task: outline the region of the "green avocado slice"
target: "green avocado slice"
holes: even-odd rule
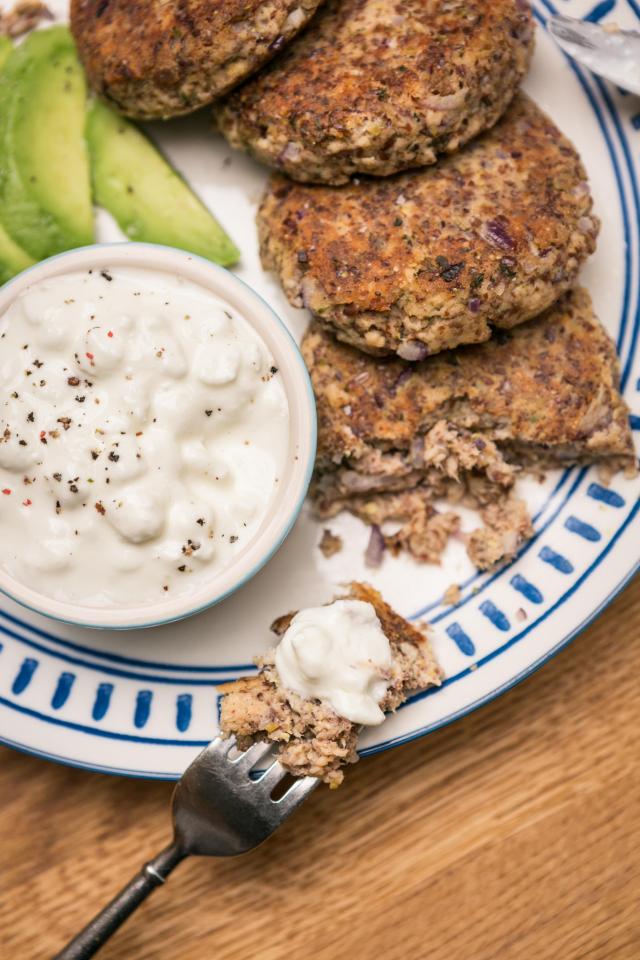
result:
[[[0,286],[22,270],[34,263],[33,259],[12,240],[0,224]],[[12,41],[6,36],[0,34],[0,71],[13,49]],[[0,74],[0,83],[4,83],[4,77]]]
[[[0,224],[0,286],[28,267],[33,265],[35,262],[27,253],[14,242]]]
[[[6,60],[13,49],[13,45],[9,37],[5,35],[0,35],[0,69],[3,67]]]
[[[86,103],[86,84],[70,33],[65,27],[54,27],[46,30],[36,31],[10,53],[5,62],[0,100],[0,221],[13,240],[35,259],[42,259],[61,251],[93,242],[94,230],[88,157],[84,135]]]
[[[240,254],[234,243],[186,183],[138,128],[118,115],[102,102],[96,100],[90,105],[87,123],[87,139],[89,147],[95,200],[112,214],[129,239],[174,246],[204,257],[223,266],[230,266],[238,261]]]

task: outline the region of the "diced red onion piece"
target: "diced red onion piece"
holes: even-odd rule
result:
[[[396,379],[391,386],[389,391],[394,397],[398,390],[406,381],[410,379],[413,374],[413,371],[411,367],[403,369],[399,376]]]
[[[386,547],[384,536],[379,525],[375,524],[371,528],[371,532],[369,542],[365,552],[365,562],[366,566],[374,568],[381,565]]]
[[[505,224],[496,219],[485,222],[483,233],[485,239],[495,246],[501,249],[510,251],[515,249],[515,242],[508,232]]]
[[[278,160],[283,163],[289,161],[294,162],[299,159],[301,151],[300,145],[294,142],[289,141],[279,155]]]
[[[299,29],[304,22],[305,18],[305,15],[302,9],[298,7],[291,12],[284,23],[283,29],[287,32]]]
[[[307,274],[303,278],[300,284],[301,298],[304,307],[313,311],[315,307],[312,305],[322,298],[322,292],[317,282]]]
[[[428,350],[425,344],[415,340],[402,343],[397,350],[397,355],[403,359],[408,361],[415,362],[425,359],[428,354]]]
[[[467,91],[462,89],[453,94],[439,96],[437,95],[426,96],[423,100],[424,106],[428,109],[442,112],[457,108],[463,105],[466,99]]]
[[[374,476],[369,474],[365,474],[352,470],[342,470],[340,476],[340,482],[343,489],[349,493],[355,494],[371,492],[386,485],[386,478],[383,476]]]
[[[424,453],[425,441],[423,436],[418,436],[412,442],[410,452],[411,465],[415,468],[419,468],[424,466]]]
[[[580,218],[577,223],[578,229],[584,233],[588,233],[593,232],[594,228],[594,221],[589,217],[585,216]]]

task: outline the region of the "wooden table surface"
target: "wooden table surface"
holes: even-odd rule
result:
[[[352,768],[340,791],[319,790],[277,836],[251,855],[231,861],[186,861],[100,954],[106,960],[282,960],[295,957],[301,960],[573,960],[639,960],[640,951],[640,582],[638,578],[596,623],[539,672],[506,695],[463,720],[420,741],[367,760]],[[170,784],[133,781],[66,769],[3,749],[0,754],[0,957],[13,960],[48,959],[167,838]]]

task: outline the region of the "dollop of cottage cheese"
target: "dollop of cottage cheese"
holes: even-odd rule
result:
[[[74,272],[35,284],[16,299],[0,319],[0,564],[14,578],[53,598],[93,606],[136,606],[195,591],[216,572],[226,567],[252,539],[268,512],[289,452],[289,410],[283,385],[268,349],[248,321],[204,288],[162,271],[122,268],[109,271]]]
[[[319,699],[329,704],[338,715],[358,724],[375,725],[383,723],[384,715],[380,705],[388,689],[392,660],[391,648],[373,606],[363,601],[344,599],[325,606],[304,609],[296,614],[276,649],[275,660],[276,668],[284,686],[305,699]]]

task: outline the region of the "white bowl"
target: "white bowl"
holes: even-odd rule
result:
[[[29,268],[0,289],[0,316],[26,288],[45,279],[77,270],[129,266],[169,271],[202,286],[230,304],[255,328],[273,356],[282,378],[290,410],[290,449],[296,450],[296,457],[288,457],[286,469],[270,511],[255,536],[229,567],[212,575],[210,582],[191,595],[137,607],[106,608],[86,606],[52,599],[17,581],[0,567],[0,591],[24,606],[54,619],[96,629],[129,629],[156,626],[191,616],[219,602],[250,580],[274,554],[287,536],[301,509],[310,481],[316,451],[316,423],[315,404],[309,376],[297,346],[283,323],[262,298],[233,274],[200,257],[172,248],[153,244],[117,243],[95,245],[65,252]]]

